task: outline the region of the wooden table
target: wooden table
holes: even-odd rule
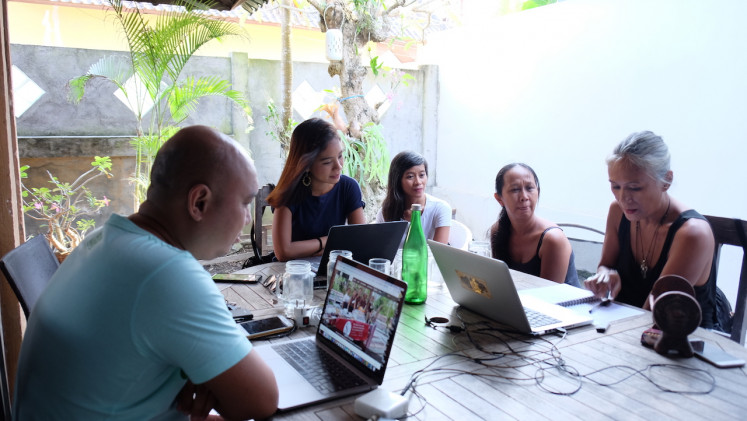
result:
[[[747,420],[747,371],[743,368],[719,369],[698,359],[670,359],[640,345],[641,332],[652,325],[650,313],[616,322],[603,335],[590,326],[569,330],[567,336],[551,335],[535,338],[491,332],[493,336],[472,334],[475,344],[471,343],[465,333],[454,334],[443,328],[434,329],[424,324],[424,317],[445,316],[454,324],[459,324],[457,312],[469,323],[469,331],[496,325],[477,315],[456,306],[442,282],[429,287],[427,303],[417,306],[405,305],[382,388],[400,393],[417,370],[438,368],[419,377],[414,388],[421,399],[410,397],[409,413],[418,413],[409,419],[432,420],[512,419],[527,420],[611,419],[630,420]],[[277,314],[283,309],[261,285],[218,284],[227,299],[253,311],[257,319]],[[339,420],[360,419],[353,410],[355,396],[276,415],[274,419],[305,420]],[[699,328],[689,337],[716,343],[732,355],[747,359],[747,350],[727,338]],[[518,289],[550,285],[549,281],[512,271]],[[716,383],[709,394],[687,394],[662,391],[641,375],[631,375],[634,370],[641,370],[663,388],[687,391],[703,391],[709,389],[712,375]],[[271,263],[240,270],[244,273],[281,274],[285,268],[283,263]],[[478,345],[488,351],[502,353],[502,357],[484,362],[494,367],[477,364],[469,358],[489,358],[493,356],[477,350]],[[588,376],[583,379],[573,378],[548,365],[564,364],[567,370]],[[292,338],[314,335],[315,327],[305,327],[292,334]],[[646,369],[654,364],[671,364],[701,371],[669,367]],[[624,366],[628,368],[608,368],[612,366]],[[509,346],[517,353],[512,356]]]

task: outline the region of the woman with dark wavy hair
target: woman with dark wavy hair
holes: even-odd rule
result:
[[[449,238],[451,222],[451,207],[447,202],[425,193],[428,177],[428,164],[422,155],[409,151],[399,152],[392,160],[388,178],[387,193],[377,217],[377,222],[399,221],[403,220],[410,221],[412,203],[422,204],[421,220],[424,233],[427,239],[431,239],[446,244]]]
[[[569,241],[561,229],[555,224],[536,215],[534,211],[539,198],[540,189],[538,177],[531,167],[522,163],[512,163],[501,168],[496,177],[494,196],[502,207],[498,220],[490,229],[492,256],[503,261],[511,268],[560,283],[565,283],[578,287],[580,286],[575,266],[573,251]]]
[[[324,119],[312,118],[299,124],[292,133],[288,157],[277,185],[267,197],[268,202],[274,209],[273,224],[272,228],[274,252],[278,260],[283,261],[322,254],[326,244],[328,231],[334,225],[365,223],[361,190],[357,181],[342,174],[343,162],[343,144],[335,127]]]

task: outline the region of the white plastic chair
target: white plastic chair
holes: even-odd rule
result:
[[[451,224],[449,238],[449,245],[463,250],[467,250],[469,243],[472,239],[472,233],[470,229],[464,224],[456,220],[452,219]]]

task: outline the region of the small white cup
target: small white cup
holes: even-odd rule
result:
[[[382,258],[371,258],[369,261],[369,266],[373,269],[377,270],[388,275],[391,275],[391,263],[388,259]]]

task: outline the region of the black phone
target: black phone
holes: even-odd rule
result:
[[[267,318],[251,320],[251,321],[240,324],[248,334],[247,333],[247,338],[252,339],[287,332],[294,328],[294,322],[287,318],[281,315]]]
[[[741,367],[745,365],[745,360],[733,356],[724,351],[715,344],[699,340],[695,341],[691,341],[695,355],[699,358],[719,368],[724,368]]]
[[[262,279],[262,275],[258,274],[252,274],[230,273],[221,273],[213,275],[212,279],[216,282],[233,283],[247,283],[251,284],[260,282]]]

